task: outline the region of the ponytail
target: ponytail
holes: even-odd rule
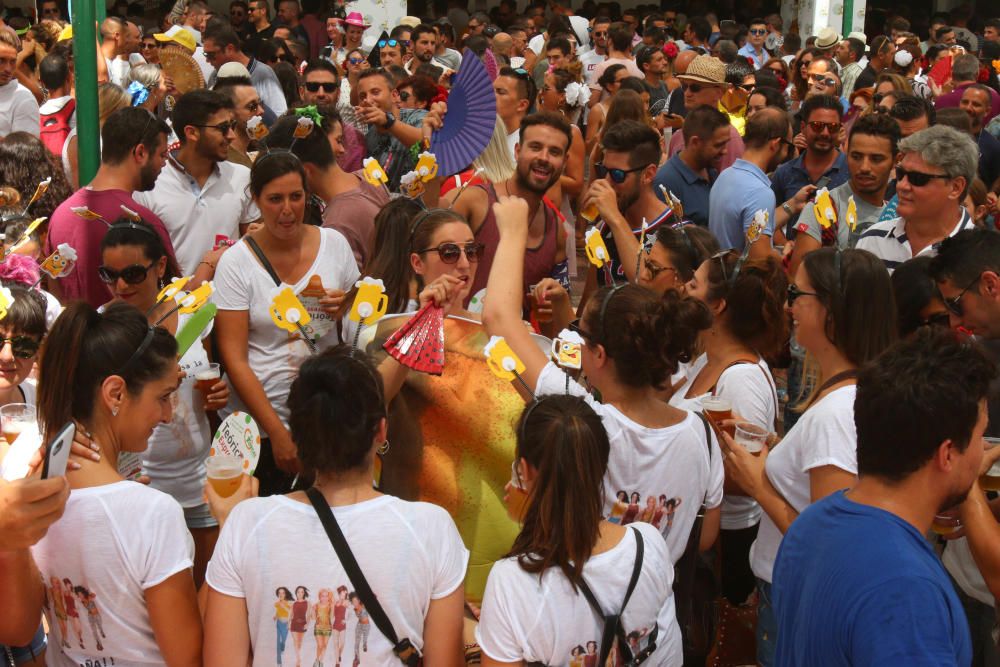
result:
[[[788,338],[787,324],[788,320],[784,310],[788,280],[779,260],[770,256],[764,259],[748,259],[740,265],[739,253],[732,252],[710,261],[708,273],[708,301],[714,302],[725,298],[726,306],[720,317],[721,325],[734,337],[765,357],[773,357],[780,352]]]

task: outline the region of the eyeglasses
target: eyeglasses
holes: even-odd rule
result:
[[[756,36],[760,36],[765,35],[767,31],[764,29],[752,29],[748,31],[752,35]]]
[[[674,267],[662,267],[645,259],[644,264],[645,268],[648,272],[650,277],[650,281],[654,281],[662,273],[666,271],[673,271],[675,275],[678,274],[678,270]]]
[[[627,170],[609,168],[605,167],[603,163],[596,163],[594,166],[597,177],[602,179],[609,176],[612,181],[617,184],[623,184],[629,174],[644,170],[648,165],[643,165],[639,167]]]
[[[800,290],[795,284],[789,284],[787,288],[787,302],[789,307],[792,307],[795,301],[802,296],[813,296],[818,298],[818,293]]]
[[[567,325],[569,330],[576,333],[586,340],[592,343],[596,342],[594,337],[590,333],[583,330],[580,326],[581,319],[579,318],[573,320]]]
[[[808,121],[808,125],[813,132],[817,133],[821,133],[825,130],[829,132],[831,135],[835,135],[839,133],[842,127],[842,123],[836,122]]]
[[[471,242],[463,245],[459,245],[455,243],[443,243],[436,247],[415,251],[419,254],[433,251],[437,252],[440,259],[446,264],[456,264],[463,252],[466,258],[471,264],[480,261],[483,257],[485,253],[485,245],[481,243]]]
[[[689,91],[695,94],[699,93],[703,90],[712,88],[716,88],[718,86],[695,83],[682,82],[682,86],[685,91]]]
[[[912,186],[921,187],[928,185],[931,180],[936,178],[939,179],[950,180],[952,177],[946,174],[931,174],[917,171],[913,171],[897,166],[895,170],[896,172],[896,181],[898,185],[905,177]]]
[[[234,121],[228,121],[214,125],[205,125],[193,124],[193,126],[201,128],[211,128],[216,130],[225,135],[232,131],[234,132],[238,126],[238,122]]]
[[[936,326],[950,328],[951,324],[949,312],[936,312],[920,322],[920,326]]]
[[[963,317],[963,309],[961,301],[965,294],[975,285],[980,281],[982,274],[979,274],[956,296],[949,298],[943,298],[943,304],[947,311],[960,318]]]
[[[120,279],[129,285],[136,285],[141,283],[147,278],[148,272],[156,263],[155,261],[146,266],[136,264],[130,265],[124,268],[119,271],[109,267],[102,265],[98,267],[98,274],[100,279],[107,284],[113,284]]]
[[[158,47],[158,43],[157,42],[153,42],[149,43],[143,42],[141,46],[141,49],[145,50],[149,49],[153,49]]]
[[[28,359],[34,357],[40,347],[41,341],[31,337],[20,335],[22,336],[4,337],[0,337],[0,352],[8,342],[11,344],[11,349],[13,356],[22,359]]]
[[[338,89],[339,85],[338,83],[326,82],[305,82],[304,86],[308,92],[317,93],[321,88],[326,93],[332,93]]]
[[[388,40],[379,40],[377,43],[378,48],[385,48],[386,46],[391,47],[396,47],[401,43],[395,39],[390,39]]]

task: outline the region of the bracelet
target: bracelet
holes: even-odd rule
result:
[[[781,207],[787,214],[791,216],[795,214],[794,213],[791,207],[788,203],[787,201],[783,203],[782,203]]]
[[[210,266],[210,267],[213,271],[213,273],[216,269],[216,265],[213,264],[207,261],[202,260],[199,264],[199,266],[203,264],[206,265]]]

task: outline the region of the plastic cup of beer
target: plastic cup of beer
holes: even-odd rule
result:
[[[980,486],[983,490],[990,491],[1000,491],[1000,461],[993,463],[990,469],[979,478]],[[984,437],[985,449],[988,450],[1000,445],[1000,438],[988,437]]]
[[[961,520],[956,516],[946,512],[946,514],[936,514],[933,520],[931,527],[932,531],[940,535],[947,535],[955,531],[959,530],[962,526]]]
[[[721,428],[721,421],[725,420],[732,419],[732,409],[731,402],[726,398],[719,396],[708,396],[702,400],[702,407],[707,417],[714,423]],[[733,426],[725,429],[731,437],[735,437],[735,431]]]
[[[585,220],[589,222],[594,222],[598,218],[599,214],[599,209],[595,203],[592,203],[580,211],[581,217]]]
[[[195,373],[196,387],[205,397],[211,392],[211,388],[217,383],[221,377],[221,371],[219,363],[210,363],[202,367]]]
[[[528,493],[523,487],[516,468],[517,464],[516,458],[511,467],[512,471],[510,482],[505,487],[505,492],[504,500],[507,507],[508,515],[513,521],[522,522],[528,501]]]
[[[750,422],[738,422],[735,426],[735,433],[734,440],[737,444],[742,446],[749,452],[755,456],[759,456],[767,440],[768,434],[768,430]]]
[[[207,479],[217,494],[222,497],[228,497],[234,494],[240,486],[244,469],[242,457],[231,455],[216,455],[206,459]]]
[[[34,405],[23,403],[11,403],[0,408],[0,430],[8,446],[12,446],[22,432],[37,429],[37,420],[36,409]]]
[[[542,323],[546,323],[552,321],[552,313],[551,309],[541,310],[539,307],[539,302],[535,294],[536,285],[529,286],[528,294],[530,307],[531,317],[535,322]]]

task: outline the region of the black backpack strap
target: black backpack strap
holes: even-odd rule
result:
[[[393,650],[396,655],[406,666],[415,667],[421,663],[421,656],[407,638],[399,640],[391,623],[363,574],[326,500],[316,488],[312,487],[305,492],[316,511],[339,560],[355,590],[371,619],[379,630],[393,645]]]
[[[246,235],[244,238],[248,245],[277,286],[279,286],[283,283],[276,273],[263,251],[254,239],[250,235]]]
[[[644,543],[640,532],[632,527],[636,542],[636,554],[631,578],[619,611],[612,614],[605,614],[601,608],[590,588],[582,578],[578,585],[583,595],[597,615],[603,619],[602,637],[598,665],[604,665],[610,655],[615,638],[619,639],[619,650],[627,650],[621,618],[637,584],[641,571],[644,555]]]

